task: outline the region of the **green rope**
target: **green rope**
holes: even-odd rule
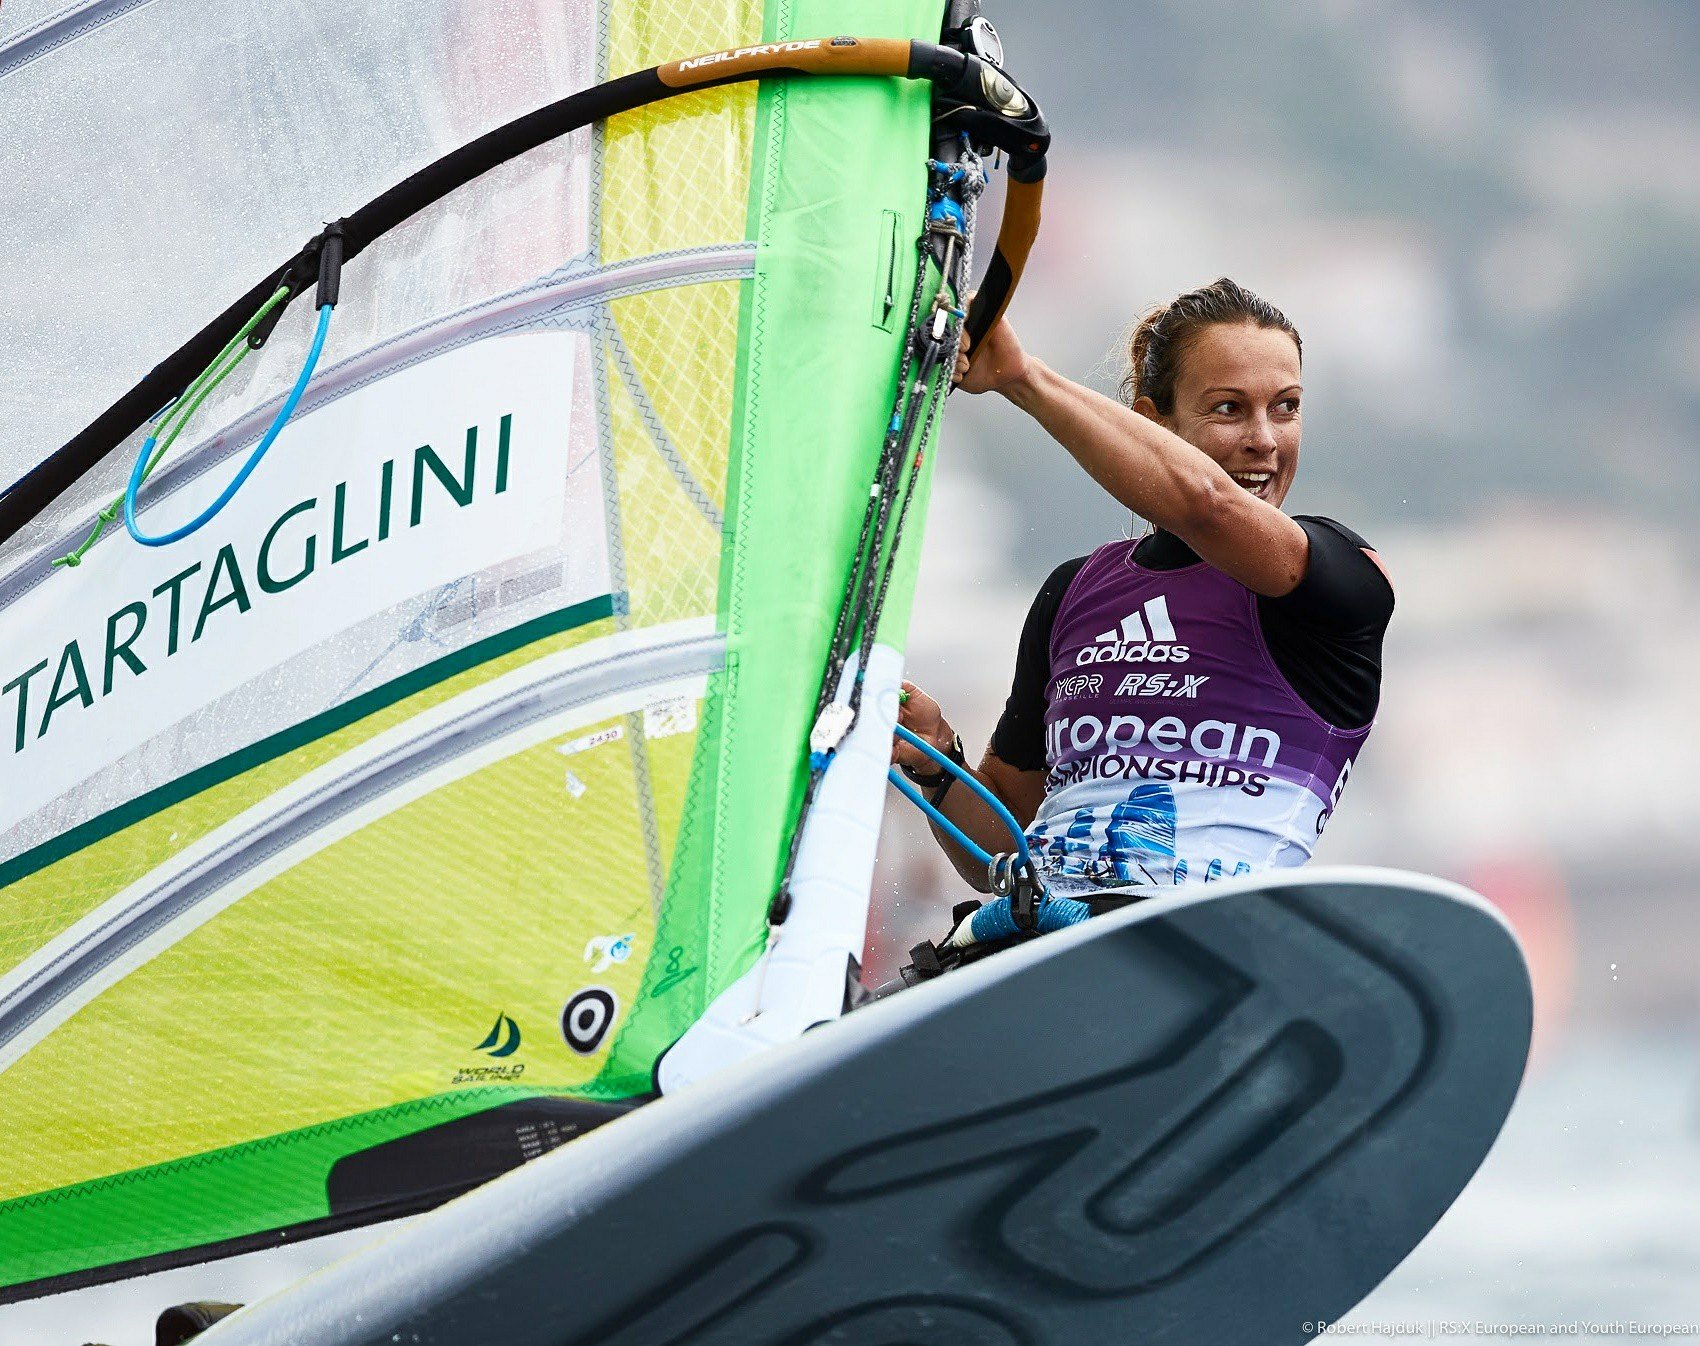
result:
[[[288,299],[290,290],[285,286],[276,290],[186,390],[156,418],[154,433],[156,448],[143,472],[143,482],[157,468],[201,405],[251,352],[246,338],[271,312]],[[53,567],[77,567],[109,526],[121,516],[124,498],[120,496],[98,512],[93,530],[78,548],[52,562]]]

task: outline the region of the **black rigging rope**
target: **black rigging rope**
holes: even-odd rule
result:
[[[790,912],[792,884],[807,821],[834,753],[859,718],[866,675],[924,459],[961,345],[965,318],[960,299],[971,271],[974,204],[986,181],[977,154],[966,144],[961,151],[970,165],[932,160],[927,226],[917,241],[917,267],[892,413],[865,510],[848,583],[829,646],[817,701],[807,780],[779,886],[769,910],[770,924],[782,924]],[[930,261],[936,246],[940,257],[939,280],[930,311],[925,304]],[[853,651],[857,658],[856,673],[844,701],[838,700]]]

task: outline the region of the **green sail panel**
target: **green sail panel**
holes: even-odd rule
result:
[[[894,388],[902,331],[878,307],[894,273],[907,296],[925,199],[929,90],[895,81],[840,80],[707,90],[625,115],[514,158],[395,229],[350,264],[319,378],[259,471],[215,522],[179,544],[146,550],[112,527],[76,567],[56,567],[122,490],[140,435],[0,551],[0,1219],[0,1296],[16,1296],[416,1210],[555,1145],[651,1090],[656,1058],[757,956],[800,799],[809,719]],[[133,220],[58,221],[132,260],[176,248],[179,200],[147,197],[147,181],[194,187],[172,119],[144,131],[94,75],[174,55],[164,81],[185,98],[204,81],[212,123],[233,127],[253,180],[205,183],[208,218],[275,229],[263,206],[272,183],[293,240],[494,124],[576,90],[683,54],[831,31],[845,20],[822,0],[758,3],[376,5],[368,34],[297,14],[282,70],[346,100],[363,69],[375,118],[344,154],[301,96],[298,128],[257,116],[278,90],[229,81],[228,67],[279,57],[268,15],[216,0],[148,5],[0,78],[0,114],[28,131],[3,152],[17,168],[79,118],[128,127]],[[17,477],[120,392],[125,360],[86,361],[90,307],[131,340],[136,326],[182,335],[259,277],[285,248],[236,228],[182,285],[190,311],[148,322],[149,286],[42,311],[26,385],[35,411],[0,435],[0,478]],[[211,402],[143,496],[153,528],[188,520],[219,492],[274,416],[315,318],[301,302]],[[937,3],[870,0],[855,15],[858,35],[937,38]],[[407,75],[360,56],[407,15]],[[321,200],[302,161],[321,164],[336,190]],[[130,381],[170,348],[138,347]]]

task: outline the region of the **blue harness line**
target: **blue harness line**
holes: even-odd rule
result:
[[[988,866],[992,863],[993,857],[963,832],[920,794],[895,768],[888,769],[888,778],[891,784],[922,812],[938,827],[977,861]]]
[[[1016,853],[1023,864],[1030,866],[1032,859],[1023,829],[1001,800],[970,771],[958,765],[932,745],[900,724],[895,727],[895,732],[904,742],[919,749],[938,765],[957,778],[991,808],[1012,836],[1016,846]],[[900,789],[932,819],[957,839],[979,860],[989,863],[991,858],[985,850],[969,841],[929,803],[923,800],[914,792],[900,784]],[[890,773],[894,781],[900,779],[894,767]]]
[[[952,945],[990,942],[1028,933],[1046,934],[1089,919],[1093,911],[1086,903],[1040,891],[1032,925],[1024,926],[1017,918],[1012,896],[1002,894],[981,905],[971,918],[952,935]],[[1025,833],[1007,807],[971,772],[902,725],[895,726],[897,737],[917,748],[971,790],[992,809],[1016,842],[1015,864],[1011,867],[1037,879]],[[893,785],[925,814],[937,827],[989,870],[999,867],[997,859],[968,837],[893,768],[887,773]]]

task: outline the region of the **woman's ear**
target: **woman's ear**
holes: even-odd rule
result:
[[[1161,415],[1152,399],[1147,396],[1140,396],[1132,403],[1132,410],[1139,414],[1160,424],[1165,424],[1165,418]]]

